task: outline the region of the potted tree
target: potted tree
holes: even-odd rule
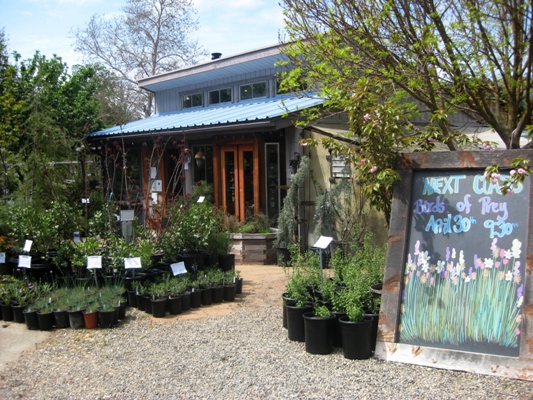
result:
[[[278,218],[278,225],[274,245],[276,246],[278,254],[278,265],[282,266],[290,263],[290,254],[289,247],[293,244],[298,243],[297,232],[299,213],[299,191],[303,186],[306,178],[310,172],[310,161],[308,157],[304,156],[299,164],[299,167],[294,175],[292,175],[291,184],[284,199],[282,208]]]

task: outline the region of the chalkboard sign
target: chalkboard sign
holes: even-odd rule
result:
[[[485,167],[500,164],[502,175],[510,172],[513,158],[521,157],[533,164],[533,150],[513,150],[513,151],[409,153],[400,156],[398,172],[401,178],[394,189],[387,255],[375,355],[378,359],[533,380],[533,274],[533,189],[529,177],[510,194],[503,195],[498,191],[501,181],[493,183],[483,178]]]
[[[528,231],[527,208],[529,189],[529,178],[515,188],[513,194],[502,195],[499,188],[501,181],[490,182],[485,179],[482,170],[464,170],[428,171],[414,171],[412,187],[408,247],[405,265],[400,322],[400,342],[511,356],[518,356],[520,334],[522,330],[522,312],[524,288],[525,246]]]

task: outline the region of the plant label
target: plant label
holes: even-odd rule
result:
[[[101,269],[102,267],[102,256],[87,256],[87,269]]]
[[[330,244],[333,239],[332,237],[320,236],[320,237],[317,241],[313,246],[313,247],[321,249],[326,249]]]
[[[74,232],[73,236],[73,240],[75,243],[79,243],[81,241],[80,234],[79,232]]]
[[[6,257],[4,252],[0,253],[0,262],[1,264],[5,263],[5,259]]]
[[[31,256],[23,255],[19,255],[19,259],[18,266],[20,268],[31,268],[31,261],[32,257]]]
[[[88,204],[90,203],[90,199],[88,198],[82,198],[81,201],[83,204]]]
[[[172,272],[174,276],[181,274],[186,274],[187,272],[184,262],[179,262],[170,265]]]
[[[124,263],[125,269],[141,269],[142,267],[141,262],[141,258],[139,257],[134,257],[132,258],[124,258]]]
[[[31,240],[25,240],[25,245],[24,243],[23,251],[28,252],[31,250],[32,245],[33,241]]]
[[[205,199],[205,196],[200,196],[198,199],[197,203],[203,203]]]

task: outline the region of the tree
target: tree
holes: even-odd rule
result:
[[[371,204],[390,216],[391,187],[397,178],[394,171],[397,152],[409,149],[431,150],[437,142],[443,143],[451,150],[458,150],[470,140],[449,120],[453,114],[462,113],[491,126],[509,149],[519,148],[521,136],[532,131],[533,98],[531,93],[533,53],[533,12],[530,2],[502,0],[445,0],[438,2],[431,0],[379,0],[368,2],[357,0],[345,1],[323,0],[284,0],[286,24],[289,38],[286,53],[294,68],[284,74],[284,87],[293,89],[304,84],[317,89],[326,99],[325,108],[330,111],[349,112],[351,130],[343,142],[329,138],[321,141],[326,147],[349,158],[359,168],[361,188],[369,194]],[[422,116],[427,121],[423,126],[412,124],[413,118]],[[319,114],[314,110],[305,118],[316,118]]]
[[[196,12],[192,0],[128,0],[123,12],[112,20],[107,20],[102,16],[94,15],[84,29],[77,29],[74,33],[76,40],[76,50],[79,51],[91,61],[99,63],[122,78],[124,91],[136,93],[136,110],[139,115],[150,116],[153,110],[153,94],[137,89],[137,80],[160,73],[178,69],[184,66],[196,64],[199,56],[205,55],[205,51],[194,41],[189,39],[189,35],[197,29],[198,23],[193,17]]]
[[[67,199],[74,201],[80,192],[73,189],[73,184],[81,185],[81,175],[74,173],[70,166],[81,157],[83,159],[88,148],[84,143],[86,134],[105,127],[99,117],[100,105],[97,97],[102,85],[96,68],[89,66],[78,66],[71,75],[62,59],[55,56],[49,60],[37,52],[32,59],[20,60],[20,56],[15,52],[15,64],[10,64],[7,57],[2,58],[0,89],[0,104],[4,111],[0,117],[1,167],[5,181],[1,184],[4,194],[9,194],[11,199],[20,198],[35,205],[44,207],[55,199]]]

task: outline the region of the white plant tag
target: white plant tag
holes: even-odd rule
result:
[[[101,269],[102,267],[102,256],[87,256],[87,269]]]
[[[32,257],[31,256],[23,255],[19,255],[19,258],[18,267],[23,268],[31,268],[31,261]]]
[[[141,262],[141,258],[139,257],[134,257],[132,258],[124,258],[124,261],[125,269],[141,269],[142,267]]]
[[[25,245],[24,243],[23,251],[28,252],[31,250],[32,245],[33,241],[31,240],[25,240]]]
[[[170,265],[172,272],[174,276],[181,274],[186,274],[187,272],[186,268],[185,267],[185,263],[183,262],[179,262]]]

